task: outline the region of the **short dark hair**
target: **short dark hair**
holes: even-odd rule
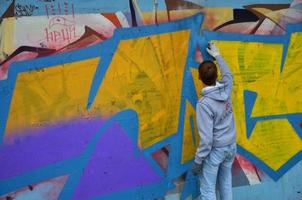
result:
[[[209,60],[207,60],[200,63],[198,71],[199,71],[199,78],[204,84],[209,85],[214,85],[217,79],[217,68],[215,63]]]

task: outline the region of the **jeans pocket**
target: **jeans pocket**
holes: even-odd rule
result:
[[[224,156],[224,152],[223,151],[219,151],[218,149],[213,148],[208,156],[206,160],[207,160],[208,164],[214,167],[216,167],[220,165],[223,160]]]
[[[237,146],[236,142],[233,146],[235,154],[236,152],[237,154]]]
[[[236,154],[235,151],[231,151],[231,153],[230,151],[226,158],[226,160],[230,161],[234,159]]]
[[[237,153],[237,147],[236,142],[234,145],[233,143],[230,147],[230,151],[235,154]]]

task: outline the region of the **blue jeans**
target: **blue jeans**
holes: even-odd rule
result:
[[[211,151],[208,155],[203,162],[202,167],[202,171],[199,178],[200,180],[200,184],[201,200],[216,200],[216,181],[217,183],[217,188],[219,191],[220,196],[220,200],[232,200],[232,175],[231,170],[233,162],[235,157],[236,151],[236,144],[232,144],[225,147],[217,148],[213,147]]]

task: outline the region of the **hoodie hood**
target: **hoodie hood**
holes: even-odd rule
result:
[[[219,101],[226,101],[228,98],[228,96],[226,92],[225,91],[225,84],[221,83],[217,81],[215,86],[208,86],[202,89],[201,94],[202,96],[206,97]]]

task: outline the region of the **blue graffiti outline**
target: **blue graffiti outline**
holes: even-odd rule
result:
[[[16,81],[19,73],[50,67],[61,64],[79,61],[92,58],[100,57],[101,60],[96,70],[87,104],[87,109],[89,108],[94,97],[110,63],[119,41],[126,39],[131,39],[150,35],[166,33],[183,30],[191,30],[189,45],[184,74],[188,72],[193,59],[199,28],[203,20],[203,15],[199,14],[191,17],[170,23],[134,28],[116,30],[114,37],[102,43],[86,48],[67,53],[20,62],[13,63],[9,68],[8,79],[0,82],[0,98],[3,103],[0,107],[3,112],[0,113],[0,135],[2,144],[5,131],[5,127]],[[113,121],[117,120],[119,116],[126,113],[128,117],[130,112],[125,110],[115,115],[106,122],[91,140],[85,151],[80,156],[55,163],[50,164],[44,167],[38,168],[4,180],[0,180],[0,194],[4,194],[22,187],[23,186],[66,174],[70,175],[60,195],[59,199],[67,199],[71,198],[80,176],[81,169],[85,167],[89,153],[91,154],[93,147],[97,140]],[[183,85],[181,93],[181,99],[179,119],[178,131],[160,142],[147,148],[142,151],[135,149],[137,155],[143,154],[150,165],[162,178],[164,174],[150,154],[167,144],[173,146],[169,159],[169,166],[168,173],[164,179],[159,183],[130,189],[112,194],[104,195],[108,198],[115,199],[115,196],[119,198],[129,193],[135,193],[136,190],[143,191],[147,194],[149,194],[148,198],[155,197],[164,196],[167,189],[171,189],[175,187],[172,180],[178,176],[177,172],[185,172],[191,164],[190,162],[183,165],[179,165],[181,157],[182,141],[182,137],[185,106],[186,98],[182,94],[185,93],[186,83],[185,75],[182,81]],[[127,133],[133,142],[137,142],[138,132],[129,131],[129,128],[124,123],[123,128],[127,129]],[[78,166],[76,171],[73,166]],[[174,164],[171,165],[172,159]],[[136,119],[136,126],[138,124]],[[154,191],[150,193],[147,191]]]

